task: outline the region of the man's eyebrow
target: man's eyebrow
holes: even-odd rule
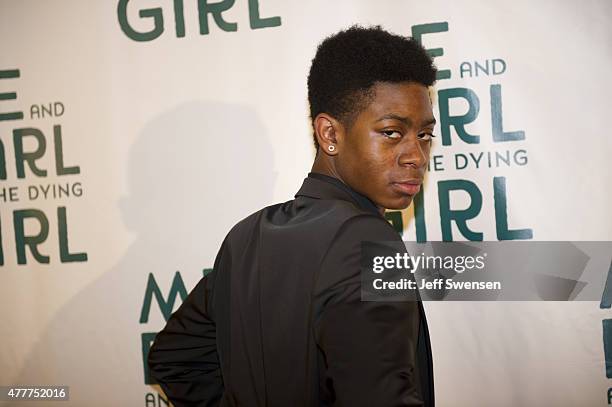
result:
[[[437,122],[435,118],[433,117],[431,118],[426,120],[422,123],[421,127],[426,127],[431,125],[435,125]]]
[[[375,121],[377,122],[388,119],[392,119],[397,120],[402,122],[408,126],[412,126],[412,121],[410,118],[397,115],[397,114],[390,113],[382,116]]]
[[[376,122],[388,119],[392,119],[400,121],[408,126],[412,126],[412,121],[410,118],[391,113],[390,114],[386,114],[377,119]],[[425,127],[436,124],[436,119],[433,117],[430,118],[425,120],[421,125],[421,127]]]

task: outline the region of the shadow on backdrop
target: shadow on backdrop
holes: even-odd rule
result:
[[[149,273],[153,273],[166,300],[175,271],[181,271],[188,292],[201,277],[203,268],[211,267],[221,242],[233,224],[259,208],[271,204],[275,176],[273,168],[273,151],[265,130],[256,113],[248,107],[209,102],[189,102],[155,118],[145,126],[130,150],[128,177],[129,192],[120,202],[124,223],[134,234],[134,239],[116,265],[86,287],[62,307],[28,356],[17,382],[23,384],[70,385],[70,406],[145,405],[145,394],[154,390],[144,384],[141,333],[155,332],[164,327],[157,301],[153,301],[150,310],[151,322],[139,323]],[[103,250],[97,249],[90,252],[102,254]]]

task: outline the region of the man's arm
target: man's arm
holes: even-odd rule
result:
[[[423,406],[416,364],[416,354],[420,316],[417,302],[361,302],[360,262],[362,241],[398,241],[398,235],[380,219],[369,216],[361,216],[348,220],[338,233],[323,262],[317,282],[316,300],[321,304],[321,312],[314,325],[317,343],[324,355],[327,371],[327,378],[333,388],[336,405],[365,406]]]
[[[217,406],[223,394],[223,385],[216,343],[216,328],[209,311],[210,299],[213,293],[214,281],[220,267],[220,262],[225,246],[225,242],[218,253],[213,271],[199,281],[180,307],[169,319],[164,329],[158,333],[149,353],[148,360],[151,375],[161,387],[174,406]]]

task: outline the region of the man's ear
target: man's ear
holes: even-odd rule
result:
[[[319,113],[314,120],[314,131],[321,150],[328,155],[335,156],[338,152],[338,143],[342,140],[344,128],[340,122],[330,115],[325,113]]]

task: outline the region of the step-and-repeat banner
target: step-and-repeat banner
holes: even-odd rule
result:
[[[223,238],[233,224],[263,206],[293,198],[313,160],[306,87],[308,69],[318,43],[328,35],[354,24],[375,25],[419,39],[433,56],[440,73],[432,98],[438,123],[425,189],[410,209],[386,215],[407,241],[469,240],[612,241],[610,98],[612,91],[612,4],[608,1],[410,1],[153,0],[45,1],[1,0],[0,9],[0,385],[69,385],[70,406],[165,406],[151,382],[144,362],[153,337],[212,263]],[[608,301],[558,302],[514,302],[426,302],[432,339],[437,397],[440,406],[605,406],[612,398],[612,312]]]

